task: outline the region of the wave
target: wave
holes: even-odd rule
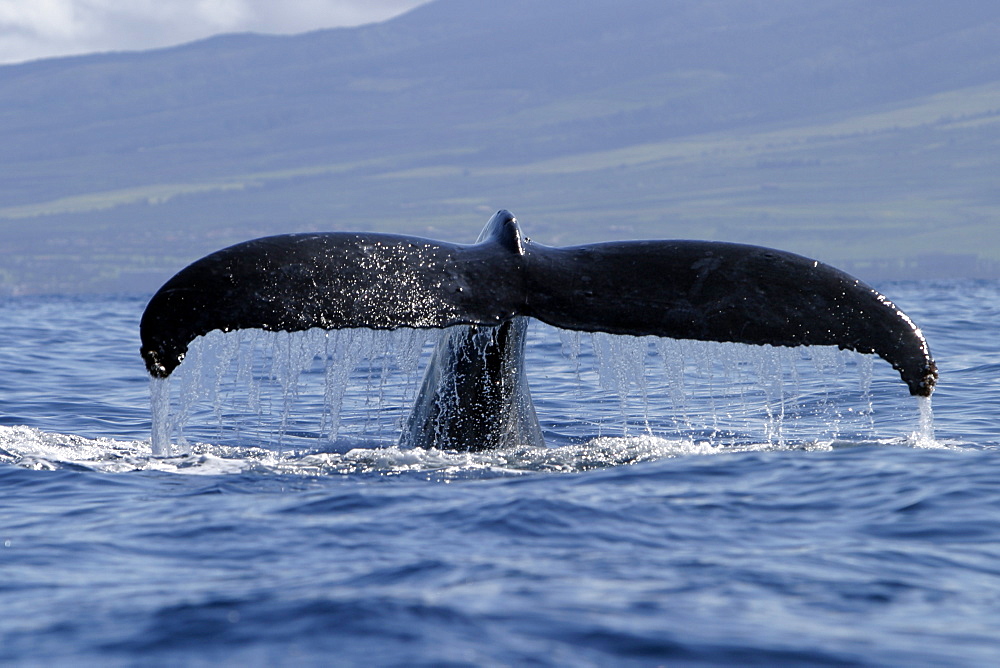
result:
[[[180,454],[165,457],[155,456],[149,440],[121,440],[52,433],[28,426],[0,426],[0,462],[26,469],[43,470],[67,469],[108,473],[154,471],[188,475],[224,475],[247,474],[317,476],[348,474],[390,476],[419,474],[447,480],[507,476],[541,472],[568,473],[636,464],[670,458],[720,455],[749,452],[800,451],[828,451],[840,448],[893,446],[927,449],[965,449],[962,444],[930,439],[915,433],[910,436],[864,440],[820,440],[732,443],[702,438],[666,437],[649,434],[626,436],[600,436],[584,441],[552,447],[520,447],[473,453],[389,446],[376,442],[338,442],[333,449],[273,449],[257,445],[239,446],[198,443],[186,445]]]

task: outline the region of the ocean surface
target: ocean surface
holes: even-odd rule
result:
[[[920,406],[883,360],[826,349],[783,349],[565,333],[534,323],[529,331],[528,378],[548,445],[477,454],[401,449],[394,443],[418,385],[433,333],[213,334],[200,341],[168,383],[151,383],[138,356],[138,321],[148,296],[4,298],[0,310],[0,665],[203,666],[419,665],[534,666],[773,665],[984,666],[1000,662],[1000,282],[888,283],[878,286],[923,328],[942,373],[930,406]]]

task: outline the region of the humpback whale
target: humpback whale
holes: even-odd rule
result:
[[[199,259],[169,279],[149,301],[140,323],[141,353],[151,377],[166,378],[181,363],[192,340],[211,331],[251,328],[290,332],[318,328],[449,328],[438,342],[400,439],[403,445],[477,451],[512,444],[542,444],[542,436],[525,377],[523,354],[529,317],[563,329],[779,346],[828,345],[880,356],[895,368],[913,396],[931,396],[938,372],[921,329],[886,297],[857,279],[829,265],[785,251],[735,243],[680,240],[620,241],[569,247],[547,247],[525,238],[513,214],[502,209],[489,220],[476,244],[463,245],[393,234],[333,232],[276,235],[236,244]]]

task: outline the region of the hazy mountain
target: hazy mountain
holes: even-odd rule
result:
[[[151,289],[186,262],[225,243],[263,233],[319,229],[381,229],[472,241],[492,209],[510,207],[540,242],[567,243],[634,236],[722,238],[770,244],[851,265],[871,275],[940,270],[951,260],[967,275],[988,272],[1000,257],[996,177],[1000,172],[1000,4],[984,1],[801,0],[438,0],[383,24],[285,37],[234,34],[165,50],[56,59],[0,68],[0,240],[0,290]]]

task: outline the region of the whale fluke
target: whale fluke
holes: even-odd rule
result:
[[[367,233],[283,234],[234,245],[198,260],[171,278],[151,299],[141,319],[141,352],[150,375],[166,378],[183,359],[190,341],[210,331],[249,328],[291,331],[360,327],[380,329],[501,326],[525,315],[565,329],[781,346],[830,345],[881,356],[898,371],[913,395],[930,396],[937,378],[936,367],[920,329],[881,293],[836,268],[792,253],[749,245],[701,241],[625,241],[561,248],[547,247],[524,239],[511,213],[501,210],[491,219],[476,245],[442,243],[408,236]]]
[[[293,332],[314,328],[335,329],[356,327],[377,329],[416,328],[441,328],[459,324],[500,324],[517,314],[523,290],[516,261],[492,243],[467,246],[441,243],[404,236],[381,234],[329,233],[281,235],[248,241],[211,254],[189,265],[164,284],[148,304],[140,324],[143,357],[150,375],[166,378],[183,359],[190,341],[215,329],[225,331],[250,328]]]
[[[875,353],[890,363],[899,373],[913,395],[930,396],[937,379],[937,370],[924,336],[914,322],[877,290],[834,267],[788,252],[744,244],[702,241],[630,241],[566,248],[545,248],[527,265],[527,314],[560,328],[579,330],[776,346],[832,345],[862,353]]]

